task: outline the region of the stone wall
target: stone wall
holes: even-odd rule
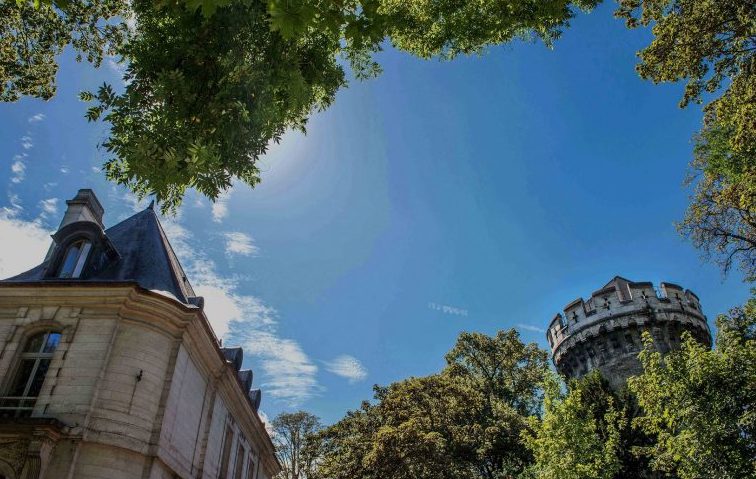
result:
[[[38,477],[48,479],[77,478],[217,478],[226,425],[230,424],[234,433],[228,479],[231,475],[240,443],[244,454],[239,461],[260,461],[263,467],[257,477],[271,477],[278,468],[270,441],[259,418],[241,388],[234,369],[221,355],[217,343],[201,310],[143,290],[133,285],[36,287],[2,285],[0,291],[0,397],[7,391],[27,338],[40,331],[53,330],[62,334],[30,419],[51,418],[58,421],[44,441],[44,453],[30,454],[40,465]],[[0,442],[26,444],[36,429],[13,429],[0,423]]]
[[[643,348],[642,336],[645,331],[650,333],[658,350],[664,353],[679,346],[682,333],[688,331],[703,344],[711,346],[711,334],[697,296],[690,291],[670,283],[662,283],[658,293],[650,282],[635,283],[618,277],[601,289],[593,293],[589,300],[577,299],[566,306],[563,313],[558,313],[551,322],[547,331],[547,339],[551,347],[553,361],[559,372],[568,377],[579,377],[594,369],[599,369],[614,387],[621,387],[628,377],[642,372],[636,355]]]

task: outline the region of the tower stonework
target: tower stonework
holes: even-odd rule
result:
[[[711,333],[697,296],[691,291],[671,283],[661,283],[658,293],[651,282],[633,282],[617,276],[586,300],[579,298],[566,305],[563,312],[558,314],[550,322],[546,335],[550,346],[554,364],[559,372],[569,378],[578,378],[597,368],[615,389],[622,387],[628,378],[643,371],[637,357],[642,348],[642,334],[650,331],[656,348],[663,353],[679,347],[683,331],[688,331],[701,343],[711,347]]]

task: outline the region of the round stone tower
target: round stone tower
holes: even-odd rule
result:
[[[700,342],[711,348],[711,333],[697,296],[692,292],[672,283],[661,283],[658,293],[650,282],[633,282],[617,276],[586,300],[579,298],[566,305],[563,312],[556,315],[549,325],[546,335],[551,348],[553,361],[558,371],[568,377],[579,377],[594,369],[599,369],[612,386],[619,389],[628,377],[640,373],[642,369],[636,355],[642,348],[641,334],[646,331],[650,332],[659,351],[664,352],[679,347],[682,331],[689,331]]]

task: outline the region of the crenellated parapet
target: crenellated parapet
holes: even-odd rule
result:
[[[551,348],[553,361],[558,371],[568,377],[579,377],[594,369],[598,369],[615,386],[621,386],[629,376],[639,373],[641,368],[636,356],[642,348],[641,336],[645,331],[650,332],[659,351],[666,352],[679,346],[682,332],[687,330],[701,343],[711,346],[711,333],[701,308],[699,298],[692,292],[672,283],[661,283],[658,292],[650,282],[633,282],[618,276],[594,293],[586,300],[579,298],[566,305],[563,312],[558,314],[550,322],[546,335]]]

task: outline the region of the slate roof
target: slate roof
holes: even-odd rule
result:
[[[104,231],[106,235],[117,251],[120,257],[101,270],[83,279],[66,279],[65,282],[86,282],[133,281],[146,289],[169,293],[185,304],[197,304],[196,296],[163,229],[153,208],[151,206]],[[51,281],[43,277],[47,263],[43,262],[31,270],[1,281],[6,283],[15,282]]]

